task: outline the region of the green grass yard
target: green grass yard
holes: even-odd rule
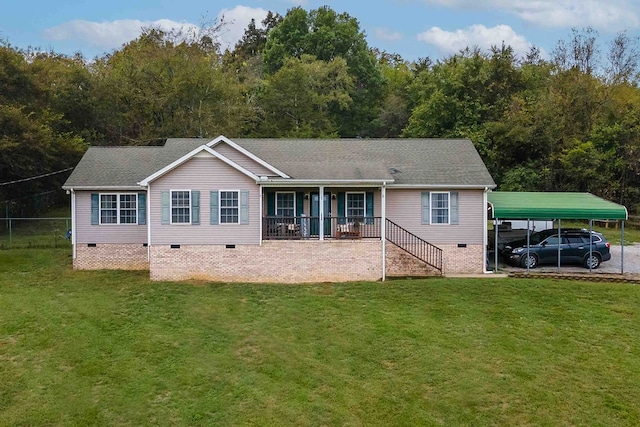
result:
[[[518,279],[436,279],[343,284],[267,285],[149,282],[146,272],[72,272],[68,250],[0,250],[0,425],[542,425],[639,425],[640,417],[640,289],[637,285]]]

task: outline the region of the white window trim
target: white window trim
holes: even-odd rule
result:
[[[218,225],[226,226],[227,225],[241,225],[240,215],[241,191],[234,189],[219,189],[218,192]],[[238,220],[237,222],[222,222],[222,208],[223,210],[222,201],[222,192],[233,192],[237,193],[238,207],[237,205],[238,216],[237,214]]]
[[[138,225],[138,193],[125,192],[127,193],[98,193],[98,213],[99,225],[112,226],[117,226]],[[135,196],[135,200],[136,206],[134,210],[136,219],[135,223],[121,223],[120,220],[120,195],[130,195]],[[111,209],[102,209],[102,195],[106,196],[115,195],[116,197],[116,223],[102,223],[102,210],[113,210]]]
[[[361,194],[363,197],[363,212],[362,219],[364,220],[366,217],[367,211],[367,207],[366,192],[362,192],[358,191],[359,192],[346,192],[345,195],[345,199],[344,206],[345,210],[344,214],[346,218],[350,218],[354,217],[348,214],[349,210],[349,195],[354,194]]]
[[[293,194],[293,210],[294,214],[293,217],[297,217],[296,206],[297,208],[296,192],[294,191],[276,191],[275,194],[275,216],[278,216],[278,194]]]
[[[438,191],[434,192],[432,191],[429,195],[430,200],[429,201],[429,220],[430,218],[429,224],[431,225],[440,226],[451,225],[451,198],[450,191]],[[438,223],[434,222],[433,217],[433,212],[435,208],[434,199],[434,194],[447,194],[448,207],[447,208],[447,223]]]
[[[169,200],[170,204],[169,209],[169,220],[171,225],[191,225],[192,217],[192,211],[191,213],[192,205],[192,195],[190,189],[169,189]],[[173,222],[173,209],[174,207],[173,202],[173,198],[172,196],[173,192],[189,192],[189,200],[188,207],[189,211],[188,218],[188,222]]]

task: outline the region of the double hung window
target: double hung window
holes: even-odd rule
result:
[[[191,221],[191,211],[190,190],[178,190],[176,191],[171,191],[171,224],[189,224]]]
[[[220,191],[220,223],[230,223],[235,224],[239,223],[239,191]]]
[[[365,216],[365,193],[346,193],[346,216],[348,221],[362,221]]]
[[[137,199],[138,195],[135,193],[114,193],[110,194],[99,194],[99,212],[100,224],[137,224]]]
[[[295,192],[277,192],[276,195],[276,211],[275,209],[276,216],[282,217],[286,217],[291,218],[295,216]]]

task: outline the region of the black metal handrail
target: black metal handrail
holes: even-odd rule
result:
[[[268,240],[273,239],[290,240],[301,239],[318,239],[321,232],[324,238],[337,239],[381,239],[381,217],[336,217],[326,216],[321,226],[319,217],[315,216],[282,217],[278,216],[268,216],[263,218],[263,238]]]
[[[386,240],[390,242],[406,252],[422,261],[441,272],[442,272],[442,249],[441,249],[417,236],[390,220],[386,219],[385,236]]]

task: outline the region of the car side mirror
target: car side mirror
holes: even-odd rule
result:
[[[541,243],[541,247],[542,245],[543,247],[547,245],[547,241],[545,241]]]

